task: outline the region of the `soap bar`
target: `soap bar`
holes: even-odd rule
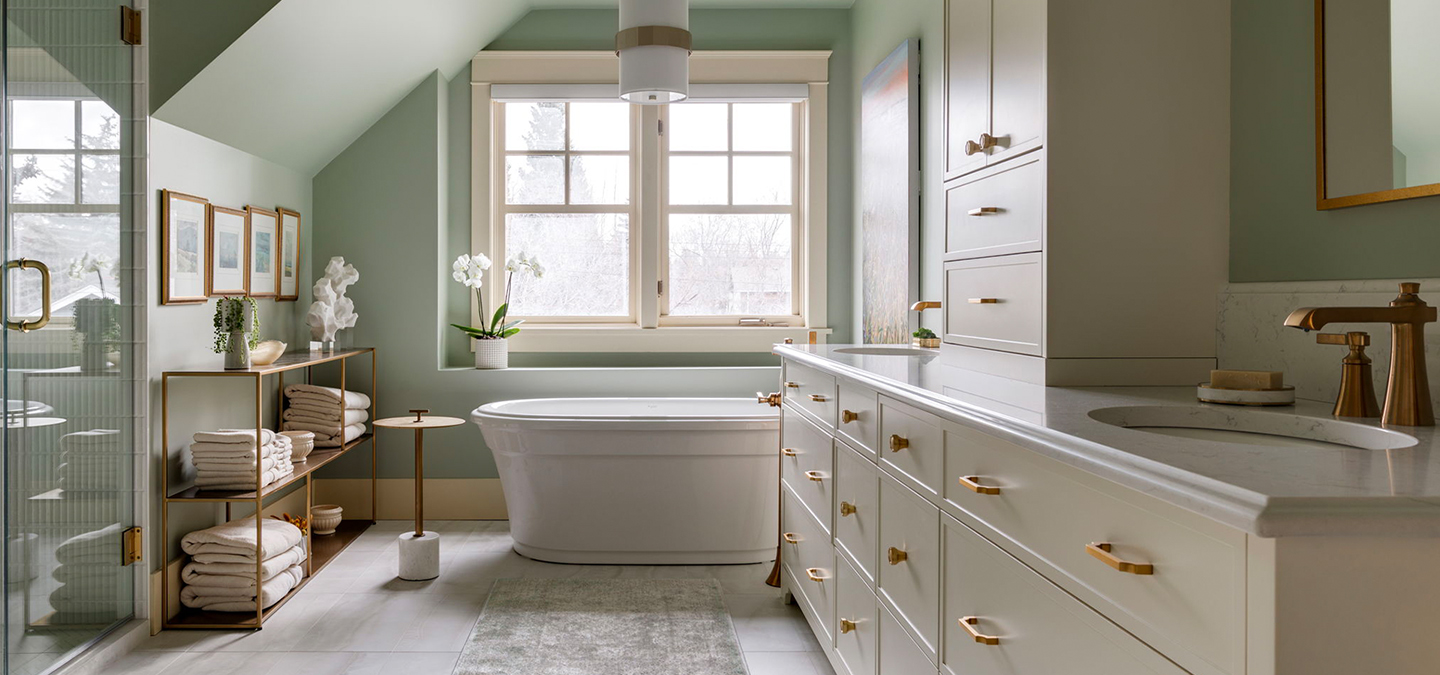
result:
[[[1274,390],[1283,388],[1283,373],[1278,371],[1213,370],[1211,370],[1210,387],[1229,389]]]

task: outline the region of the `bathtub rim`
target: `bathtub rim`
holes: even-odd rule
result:
[[[719,431],[778,430],[780,423],[780,411],[763,407],[751,399],[736,397],[553,397],[545,398],[515,399],[486,403],[471,411],[470,419],[480,427],[532,429],[585,429],[625,431],[655,430],[682,431],[712,430]],[[657,401],[742,401],[755,406],[756,412],[748,415],[594,415],[519,413],[495,409],[502,404],[559,401]]]

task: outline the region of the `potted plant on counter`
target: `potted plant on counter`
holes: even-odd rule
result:
[[[222,297],[217,302],[213,322],[215,335],[213,349],[215,353],[225,355],[225,369],[247,369],[251,366],[250,353],[259,343],[259,335],[260,321],[258,317],[258,309],[253,298],[247,297]]]
[[[913,337],[912,344],[917,347],[934,349],[940,347],[940,340],[932,330],[923,327],[911,334]]]
[[[537,278],[542,277],[544,271],[537,258],[521,252],[507,261],[505,268],[505,289],[502,302],[486,323],[487,313],[482,289],[484,273],[492,267],[491,259],[482,254],[460,255],[452,265],[452,278],[474,291],[477,301],[482,325],[478,327],[450,324],[465,333],[474,340],[475,361],[477,369],[502,369],[508,367],[508,346],[506,339],[518,333],[522,320],[507,321],[513,279],[516,272],[531,274]]]

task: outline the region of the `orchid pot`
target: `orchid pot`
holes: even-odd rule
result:
[[[543,269],[538,260],[521,252],[507,262],[504,270],[506,274],[503,301],[493,314],[486,320],[485,298],[482,290],[484,275],[492,266],[490,259],[482,254],[458,256],[452,267],[452,278],[474,291],[482,322],[479,327],[456,324],[450,324],[472,338],[475,355],[475,368],[480,369],[502,369],[508,367],[508,338],[518,333],[523,320],[507,320],[515,272],[522,272],[538,279],[543,276]]]

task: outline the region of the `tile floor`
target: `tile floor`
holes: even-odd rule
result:
[[[779,591],[763,585],[771,564],[709,567],[588,566],[547,564],[530,560],[512,552],[508,521],[445,521],[426,524],[442,535],[440,578],[423,583],[398,580],[396,536],[407,528],[408,521],[384,521],[367,531],[300,592],[259,632],[167,631],[149,639],[108,672],[129,675],[273,675],[288,674],[321,675],[401,673],[408,675],[449,675],[481,611],[493,580],[504,577],[568,578],[718,578],[751,675],[834,675],[798,608],[782,604]]]

